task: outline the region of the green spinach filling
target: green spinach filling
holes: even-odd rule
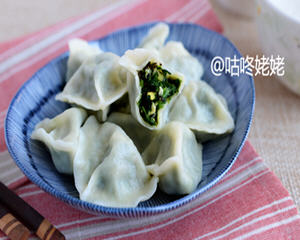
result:
[[[160,63],[153,62],[149,62],[142,70],[138,71],[138,75],[140,80],[141,96],[138,105],[140,114],[144,121],[153,126],[157,126],[158,122],[158,111],[163,108],[166,103],[170,101],[173,96],[178,93],[182,80],[177,76],[162,68]]]

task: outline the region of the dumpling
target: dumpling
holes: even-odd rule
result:
[[[182,122],[196,133],[197,138],[201,141],[209,140],[221,134],[230,133],[234,128],[234,121],[227,107],[225,99],[220,97],[206,82],[198,80],[200,81],[191,81],[183,90],[181,95],[176,100],[170,109],[169,116],[170,121],[178,121]]]
[[[159,188],[167,194],[187,194],[192,192],[195,190],[201,179],[202,173],[202,145],[197,143],[196,137],[192,131],[182,123],[178,122],[170,122],[162,129],[156,133],[156,135],[143,153],[142,156],[149,171],[155,176],[159,176]]]
[[[55,118],[51,119],[46,118],[36,125],[35,129],[32,134],[30,138],[43,142],[48,148],[51,154],[52,159],[55,166],[58,171],[62,173],[71,174],[73,173],[73,161],[78,145],[79,134],[79,130],[81,126],[86,118],[87,114],[83,109],[73,107],[56,116]]]
[[[159,23],[157,24],[149,30],[149,32],[145,38],[142,41],[139,47],[139,48],[154,49],[160,49],[163,45],[165,41],[169,34],[169,27],[167,24],[163,23]]]
[[[82,200],[109,207],[133,207],[137,206],[139,202],[149,199],[154,193],[157,187],[158,178],[151,176],[148,172],[140,154],[130,139],[121,128],[115,124],[107,122],[102,125],[99,124],[94,116],[90,116],[80,130],[79,147],[74,160],[74,174],[75,184]]]
[[[122,113],[116,112],[112,112],[114,113],[111,113],[107,120],[108,121],[116,124],[121,127],[134,143],[140,153],[142,153],[149,144],[152,138],[153,132],[153,131],[150,130],[144,127],[140,124],[137,122],[138,121],[131,116],[133,115]]]
[[[103,161],[105,154],[107,154],[107,143],[108,139],[112,134],[115,129],[109,125],[100,125],[96,119],[95,116],[91,115],[80,130],[79,147],[76,153],[74,161],[74,173],[75,185],[79,193],[83,192],[86,187],[93,172],[99,164]]]
[[[69,46],[69,56],[67,64],[67,68],[66,81],[68,81],[78,69],[83,62],[88,58],[92,56],[96,55],[102,52],[100,48],[96,45],[90,45],[85,41],[81,39],[75,39],[77,38],[70,40],[68,44]]]
[[[183,74],[186,80],[186,84],[189,81],[200,80],[203,74],[203,68],[202,64],[185,49],[182,42],[172,41],[167,42],[165,46],[164,43],[169,34],[169,26],[164,23],[159,23],[152,27],[146,37],[142,41],[139,47],[148,49],[153,50],[158,50],[159,52],[160,58],[165,66],[169,69]]]
[[[127,90],[126,85],[126,72],[118,63],[120,57],[112,53],[103,53],[96,56],[90,57],[84,62],[66,85],[61,93],[56,96],[56,99],[64,102],[73,103],[86,109],[96,111],[101,110],[105,110],[109,105],[117,100],[124,95]]]
[[[120,59],[120,64],[127,69],[127,86],[131,110],[131,114],[136,118],[139,123],[150,129],[160,129],[165,123],[167,119],[168,110],[176,98],[181,92],[184,85],[184,76],[178,73],[170,71],[162,65],[156,51],[143,49],[137,49],[133,50],[128,50]]]
[[[186,50],[181,42],[171,41],[169,41],[166,45],[159,50],[160,57],[163,62],[167,68],[171,69],[170,70],[178,72],[184,75],[186,81],[185,85],[186,84],[190,81],[196,81],[200,80],[204,72],[202,64]]]

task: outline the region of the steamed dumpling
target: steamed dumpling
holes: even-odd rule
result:
[[[203,74],[203,67],[201,63],[187,51],[181,42],[175,41],[169,41],[164,45],[165,41],[169,34],[169,26],[164,23],[158,23],[148,31],[150,32],[146,36],[142,41],[139,47],[159,51],[159,55],[164,65],[169,69],[173,71],[181,73],[185,77],[186,83],[190,81],[200,80]]]
[[[73,173],[73,161],[78,145],[79,134],[79,130],[85,119],[87,115],[85,111],[79,108],[75,108],[73,107],[56,116],[55,118],[51,119],[46,118],[36,125],[35,129],[32,134],[30,138],[43,142],[47,146],[50,151],[53,162],[57,170],[62,173],[71,174]]]
[[[90,116],[87,120],[83,126],[80,131],[79,143],[79,147],[74,160],[74,173],[75,185],[79,193],[83,192],[87,186],[90,178],[92,174],[97,167],[103,160],[107,152],[107,142],[109,138],[115,130],[115,128],[108,124],[100,125],[94,116]]]
[[[179,121],[185,124],[196,133],[197,138],[202,141],[211,139],[221,134],[230,133],[234,127],[234,122],[232,117],[223,98],[221,98],[205,81],[190,81],[176,100],[169,112],[169,117],[170,121]]]
[[[186,84],[190,81],[196,81],[200,80],[204,72],[202,64],[186,50],[181,42],[171,41],[169,41],[166,45],[159,50],[160,57],[165,65],[166,66],[171,70],[174,71],[181,73],[185,77],[186,83],[184,84]]]
[[[149,174],[143,161],[138,151],[133,143],[123,130],[115,124],[107,122],[102,125],[98,123],[94,116],[90,116],[80,131],[79,147],[74,160],[74,174],[75,184],[82,200],[109,207],[136,207],[140,201],[148,200],[153,195],[156,190],[158,179]]]
[[[127,87],[129,96],[129,100],[131,109],[131,113],[138,122],[149,129],[160,129],[167,121],[168,110],[176,98],[181,92],[184,85],[184,77],[178,73],[169,71],[161,62],[156,51],[143,49],[136,49],[134,50],[128,50],[120,60],[120,64],[128,70],[127,79]]]
[[[75,39],[70,40],[68,44],[69,46],[69,56],[67,64],[67,68],[66,81],[68,81],[79,68],[83,62],[87,59],[92,56],[94,56],[102,52],[100,48],[96,45],[89,45],[88,42],[84,41],[85,40],[75,38]]]
[[[170,122],[162,129],[156,133],[156,135],[143,153],[142,156],[146,164],[149,171],[155,176],[159,176],[159,186],[162,191],[169,194],[187,194],[192,192],[195,190],[201,179],[202,173],[202,145],[197,143],[194,133],[190,129],[180,122]]]
[[[133,115],[122,113],[116,112],[112,112],[114,113],[111,113],[107,120],[108,121],[116,124],[121,127],[134,143],[141,154],[149,144],[151,140],[153,133],[154,132],[144,127],[140,124],[137,122],[138,121],[131,116]]]
[[[160,49],[163,45],[165,41],[169,34],[169,27],[167,24],[163,23],[159,23],[152,27],[147,35],[142,41],[139,47],[141,48],[152,49],[156,49],[156,50]]]
[[[56,96],[56,99],[62,101],[75,104],[89,110],[97,111],[100,110],[106,110],[110,104],[114,102],[123,96],[127,90],[126,87],[126,72],[118,63],[120,57],[112,53],[103,53],[96,56],[90,57],[84,62],[66,85],[61,93]]]

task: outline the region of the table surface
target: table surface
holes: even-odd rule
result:
[[[295,95],[282,86],[275,77],[255,77],[256,97],[256,107],[252,127],[250,132],[249,139],[257,151],[267,164],[281,180],[290,193],[300,210],[300,151],[298,151],[300,144],[300,97]],[[52,0],[47,0],[41,1],[35,0],[17,1],[5,0],[1,0],[0,17],[0,42],[6,41],[35,31],[68,18],[80,14],[86,13],[102,7],[116,0],[57,0],[54,5]],[[215,0],[211,0],[216,13],[224,27],[224,34],[236,45],[243,55],[255,56],[256,54],[261,55],[260,47],[257,38],[256,28],[253,19],[249,19],[238,16],[228,12],[221,7]]]

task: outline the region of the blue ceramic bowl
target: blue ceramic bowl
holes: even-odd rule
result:
[[[72,176],[66,176],[57,172],[46,149],[39,143],[30,139],[31,134],[36,124],[46,117],[51,118],[64,111],[69,105],[55,100],[55,95],[63,89],[68,53],[63,54],[42,68],[22,86],[12,101],[8,111],[5,126],[5,134],[8,150],[18,166],[30,180],[47,192],[76,208],[95,214],[100,214],[130,217],[144,216],[151,215],[171,210],[190,202],[218,182],[230,168],[240,152],[249,131],[253,113],[255,97],[253,80],[250,76],[243,74],[238,77],[232,77],[227,74],[223,74],[219,77],[214,76],[210,69],[211,60],[216,56],[227,57],[242,56],[229,40],[214,32],[194,24],[169,24],[170,28],[169,40],[181,41],[191,54],[198,58],[204,67],[204,78],[215,90],[226,98],[229,109],[235,121],[235,129],[233,133],[225,137],[204,144],[203,163],[203,178],[194,192],[184,196],[171,196],[158,191],[150,200],[140,203],[136,208],[109,208],[79,200]],[[134,49],[155,23],[130,28],[115,32],[99,40],[90,43],[99,45],[101,49],[121,55],[128,49]]]

